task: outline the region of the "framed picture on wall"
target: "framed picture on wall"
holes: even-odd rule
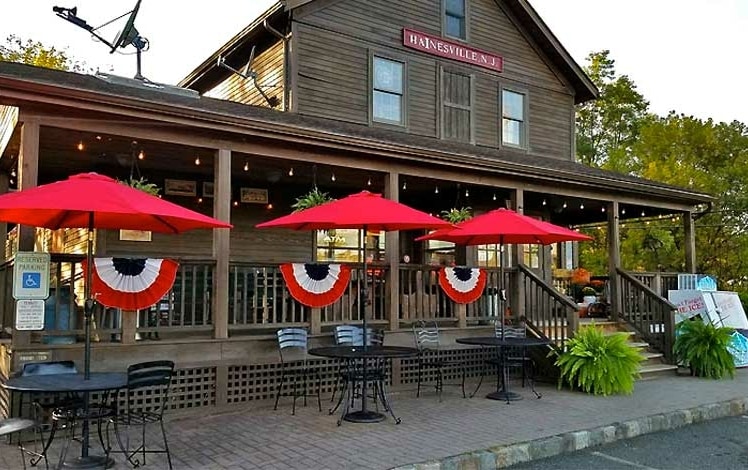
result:
[[[240,202],[245,203],[268,204],[268,189],[250,188],[246,188],[242,187],[240,190]]]
[[[207,198],[213,198],[214,196],[214,183],[212,182],[203,182],[202,187],[202,197]]]
[[[197,185],[196,181],[170,179],[166,179],[164,185],[164,192],[166,195],[183,196],[196,196]]]

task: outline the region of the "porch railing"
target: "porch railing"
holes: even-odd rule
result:
[[[673,350],[676,306],[663,298],[660,294],[642,282],[634,275],[617,268],[617,274],[621,287],[619,303],[623,307],[620,316],[638,332],[643,340],[662,353],[668,363],[673,363]]]
[[[521,287],[524,294],[524,315],[530,325],[540,333],[551,339],[557,347],[563,348],[565,343],[574,333],[578,326],[578,307],[570,298],[558,292],[556,288],[542,279],[524,264],[519,264],[519,272],[522,277]]]
[[[321,326],[326,326],[363,321],[364,304],[366,307],[367,320],[372,324],[378,324],[383,325],[387,323],[389,316],[387,304],[388,294],[388,287],[386,281],[389,271],[389,267],[384,265],[368,265],[367,282],[366,289],[363,289],[364,273],[363,264],[351,265],[351,278],[349,284],[341,298],[333,304],[320,309],[320,317]],[[367,301],[363,302],[364,291],[368,297]]]
[[[659,295],[664,298],[668,298],[668,290],[676,290],[678,282],[678,273],[662,272],[629,272],[632,276],[648,287]]]
[[[436,320],[444,322],[457,322],[457,311],[455,305],[438,285],[438,275],[440,266],[422,265],[400,265],[400,276],[399,285],[400,292],[399,299],[400,303],[399,308],[400,322],[407,324],[420,320]]]
[[[509,267],[504,269],[504,275],[503,284],[501,281],[501,270],[498,268],[485,268],[487,275],[487,282],[486,287],[482,295],[477,301],[466,305],[467,324],[472,324],[491,323],[499,319],[501,315],[501,310],[504,306],[500,299],[500,294],[501,286],[503,285],[508,297],[511,297],[512,281],[518,272],[516,268]]]

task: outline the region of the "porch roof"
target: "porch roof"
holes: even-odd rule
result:
[[[303,139],[310,145],[329,145],[360,153],[383,155],[389,158],[445,167],[458,167],[558,185],[563,184],[572,187],[594,187],[607,192],[624,193],[666,200],[685,205],[694,205],[711,201],[712,197],[702,192],[661,183],[633,176],[590,167],[577,162],[535,154],[447,141],[322,118],[306,116],[202,96],[190,96],[141,85],[134,81],[127,85],[93,76],[0,61],[0,104],[22,106],[31,104],[72,106],[81,109],[104,104],[111,114],[149,113],[153,119],[167,121],[176,117],[189,120],[195,128],[225,130],[228,124],[235,133],[260,135],[278,140]]]

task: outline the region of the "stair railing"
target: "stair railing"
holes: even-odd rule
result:
[[[538,333],[551,339],[556,347],[563,348],[566,340],[573,336],[579,325],[578,307],[573,300],[557,291],[553,286],[538,276],[524,264],[519,264],[520,285],[524,293],[524,300],[523,311],[529,325]]]
[[[673,364],[673,345],[675,337],[675,315],[677,307],[629,273],[617,268],[617,274],[621,288],[619,294],[619,304],[621,308],[619,316],[638,332],[641,338],[653,348],[661,352],[667,363]]]

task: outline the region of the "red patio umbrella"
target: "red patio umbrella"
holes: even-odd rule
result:
[[[544,245],[568,241],[587,241],[593,238],[572,230],[526,216],[505,208],[501,208],[477,216],[458,224],[453,229],[439,230],[416,239],[417,241],[428,240],[437,240],[451,242],[462,245],[469,245],[500,244],[502,253],[504,243],[521,244],[540,244]],[[503,261],[500,265],[501,299],[505,298],[503,282]],[[504,309],[501,308],[501,323],[504,323]]]
[[[454,226],[450,223],[395,201],[384,198],[379,194],[363,191],[352,195],[256,225],[260,228],[285,228],[299,230],[360,229],[365,234],[367,230],[376,231],[392,231],[416,229],[430,229],[453,228]],[[366,307],[363,311],[363,349],[367,347],[367,334]],[[367,270],[366,249],[364,246],[364,296],[366,300]],[[366,407],[366,391],[362,395],[362,415],[364,420],[369,419]],[[364,378],[364,391],[366,388],[366,379]]]
[[[92,267],[93,229],[123,229],[146,230],[164,233],[180,233],[188,230],[204,228],[231,228],[230,224],[187,209],[118,182],[111,178],[95,173],[85,173],[72,176],[67,179],[0,196],[0,221],[52,229],[69,228],[88,228],[87,265]],[[92,270],[88,269],[84,288],[85,302],[85,341],[84,368],[85,378],[89,379],[91,350],[90,331],[91,317],[94,303],[90,296]],[[87,456],[88,438],[88,428],[84,426],[84,452]]]

